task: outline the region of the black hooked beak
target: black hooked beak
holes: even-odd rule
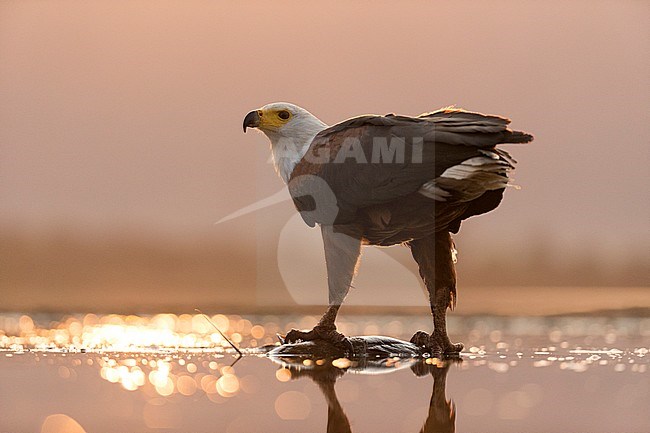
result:
[[[261,121],[259,112],[256,110],[248,113],[245,117],[243,123],[243,130],[245,133],[248,127],[254,128],[259,126]]]

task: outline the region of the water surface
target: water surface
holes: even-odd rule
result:
[[[47,316],[4,315],[0,317],[0,408],[0,432],[228,432],[450,432],[582,432],[644,432],[650,424],[650,384],[648,378],[650,319],[640,318],[565,317],[545,318],[455,317],[450,325],[459,332],[451,338],[467,344],[460,360],[452,362],[432,358],[342,359],[271,359],[259,347],[275,342],[275,332],[294,326],[312,327],[315,318],[308,316],[212,316],[212,320],[244,351],[240,358],[201,315],[114,316],[79,315],[57,320]],[[426,328],[425,318],[406,316],[357,316],[341,321],[341,328],[352,335],[382,334],[407,339],[416,328]]]

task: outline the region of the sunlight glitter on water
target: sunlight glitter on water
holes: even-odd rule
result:
[[[223,431],[257,431],[233,409],[253,404],[274,411],[261,421],[283,431],[309,431],[322,428],[313,424],[323,410],[318,388],[324,393],[328,405],[334,404],[333,381],[343,377],[337,385],[340,401],[353,409],[369,393],[376,397],[375,404],[389,404],[411,413],[409,387],[421,386],[410,377],[449,369],[449,363],[433,357],[387,358],[370,366],[356,359],[266,359],[264,345],[276,345],[275,333],[294,327],[310,328],[318,318],[311,316],[262,316],[214,315],[209,318],[243,351],[243,359],[202,315],[161,314],[152,316],[75,315],[57,319],[46,315],[0,314],[0,358],[5,390],[19,383],[26,399],[39,407],[40,389],[44,390],[39,426],[52,432],[78,421],[87,429],[95,422],[83,413],[49,413],[46,401],[68,395],[73,401],[70,411],[85,404],[110,407],[138,428],[182,428],[193,423],[187,416],[206,403],[221,409],[217,412],[225,424]],[[507,432],[499,422],[529,421],[542,406],[557,412],[551,395],[566,382],[577,383],[583,398],[609,391],[620,415],[629,418],[648,397],[645,388],[649,361],[650,321],[644,318],[558,317],[550,319],[510,317],[452,317],[449,327],[455,331],[452,339],[467,343],[460,362],[455,365],[454,392],[460,407],[460,427],[481,418]],[[341,319],[338,327],[349,335],[370,330],[408,340],[414,329],[428,329],[426,317],[396,316],[355,316]],[[416,431],[420,428],[406,418],[393,431]],[[34,392],[26,379],[17,380],[27,370],[34,379]],[[104,390],[99,394],[80,398],[86,388]],[[112,393],[114,401],[101,400],[105,393]],[[0,400],[17,398],[0,392]],[[318,387],[305,385],[307,377]],[[380,408],[374,412],[378,415],[389,410]],[[71,395],[61,389],[76,389]],[[365,412],[357,412],[356,418],[363,418]],[[191,431],[202,431],[200,423]]]
[[[71,316],[59,322],[50,322],[48,327],[35,325],[33,318],[25,315],[18,317],[8,315],[0,316],[0,348],[5,347],[39,349],[65,348],[69,350],[91,350],[98,349],[118,351],[126,351],[134,349],[163,347],[174,348],[218,348],[228,344],[206,319],[200,315],[183,315],[161,314],[149,317],[109,315],[99,317],[93,314],[87,314],[83,316]],[[244,329],[250,334],[250,321],[240,318],[231,324],[230,319],[223,315],[215,315],[211,319],[216,325],[230,332],[231,338],[235,339]]]
[[[66,317],[60,321],[38,320],[27,315],[0,315],[0,349],[8,357],[27,352],[33,354],[38,362],[39,355],[96,354],[95,358],[87,356],[84,363],[97,366],[101,379],[119,384],[126,390],[135,391],[147,386],[159,396],[166,397],[176,393],[189,396],[201,391],[216,401],[236,395],[240,390],[240,381],[230,363],[235,352],[214,327],[218,327],[228,339],[244,347],[244,354],[259,355],[257,348],[262,345],[278,344],[271,335],[290,326],[312,327],[315,317],[254,317],[250,320],[237,315],[213,315],[209,320],[200,314],[190,315],[159,314],[153,316],[87,315]],[[527,322],[520,318],[513,319],[499,330],[492,329],[491,318],[477,318],[465,326],[467,339],[478,344],[467,347],[461,356],[475,366],[484,366],[496,372],[505,373],[516,367],[524,360],[538,368],[555,366],[562,370],[584,372],[590,367],[611,365],[617,371],[628,370],[641,373],[647,372],[648,347],[635,347],[623,350],[614,348],[571,346],[564,338],[574,338],[581,333],[576,330],[597,332],[582,337],[582,343],[610,342],[612,333],[623,336],[636,331],[643,335],[650,334],[650,325],[647,320],[619,320],[611,322],[597,321],[586,326],[581,318],[568,322],[563,319],[541,322],[536,318]],[[405,316],[384,320],[367,317],[341,323],[340,328],[354,330],[361,326],[379,333],[404,330],[413,317]],[[542,334],[554,345],[522,347],[522,336],[529,344]],[[327,361],[343,371],[353,365],[349,359],[341,358]],[[60,377],[71,378],[79,360],[75,360],[75,365],[61,366]],[[275,377],[281,382],[291,380],[291,374],[288,369],[278,369]],[[304,359],[303,368],[321,365],[325,360]],[[505,335],[514,328],[519,334],[507,340]],[[435,363],[435,358],[429,358],[424,363]],[[384,365],[389,368],[392,364],[389,358]],[[466,363],[460,368],[468,368],[470,364]]]

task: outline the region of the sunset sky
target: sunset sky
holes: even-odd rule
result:
[[[533,144],[507,148],[519,162],[514,178],[522,190],[509,190],[499,210],[464,224],[463,248],[476,252],[489,241],[507,248],[527,248],[536,236],[550,243],[560,256],[590,252],[616,261],[649,249],[650,114],[650,3],[642,1],[347,2],[115,1],[20,1],[0,2],[0,226],[6,231],[27,232],[34,236],[64,229],[91,238],[131,234],[173,242],[207,238],[225,245],[240,243],[255,245],[263,214],[219,225],[214,222],[244,206],[279,191],[283,185],[270,164],[267,138],[257,133],[242,134],[241,123],[246,112],[272,101],[290,101],[305,107],[329,125],[358,114],[394,112],[413,115],[450,105],[512,117],[513,127],[535,134]],[[292,209],[287,201],[276,206]]]

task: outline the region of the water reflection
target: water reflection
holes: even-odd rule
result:
[[[327,433],[352,433],[350,422],[338,397],[335,387],[337,380],[346,374],[378,374],[391,373],[406,368],[410,368],[414,375],[421,378],[431,376],[433,380],[428,412],[421,429],[420,433],[447,433],[455,431],[456,413],[454,403],[446,398],[446,381],[448,370],[452,364],[462,364],[462,359],[439,360],[435,358],[421,359],[397,359],[359,358],[344,366],[337,367],[335,361],[317,363],[313,362],[304,362],[311,359],[304,357],[271,357],[272,360],[283,365],[279,371],[289,371],[291,379],[298,380],[306,378],[311,380],[317,385],[326,401],[328,407],[327,420]],[[377,421],[381,422],[379,414]]]

